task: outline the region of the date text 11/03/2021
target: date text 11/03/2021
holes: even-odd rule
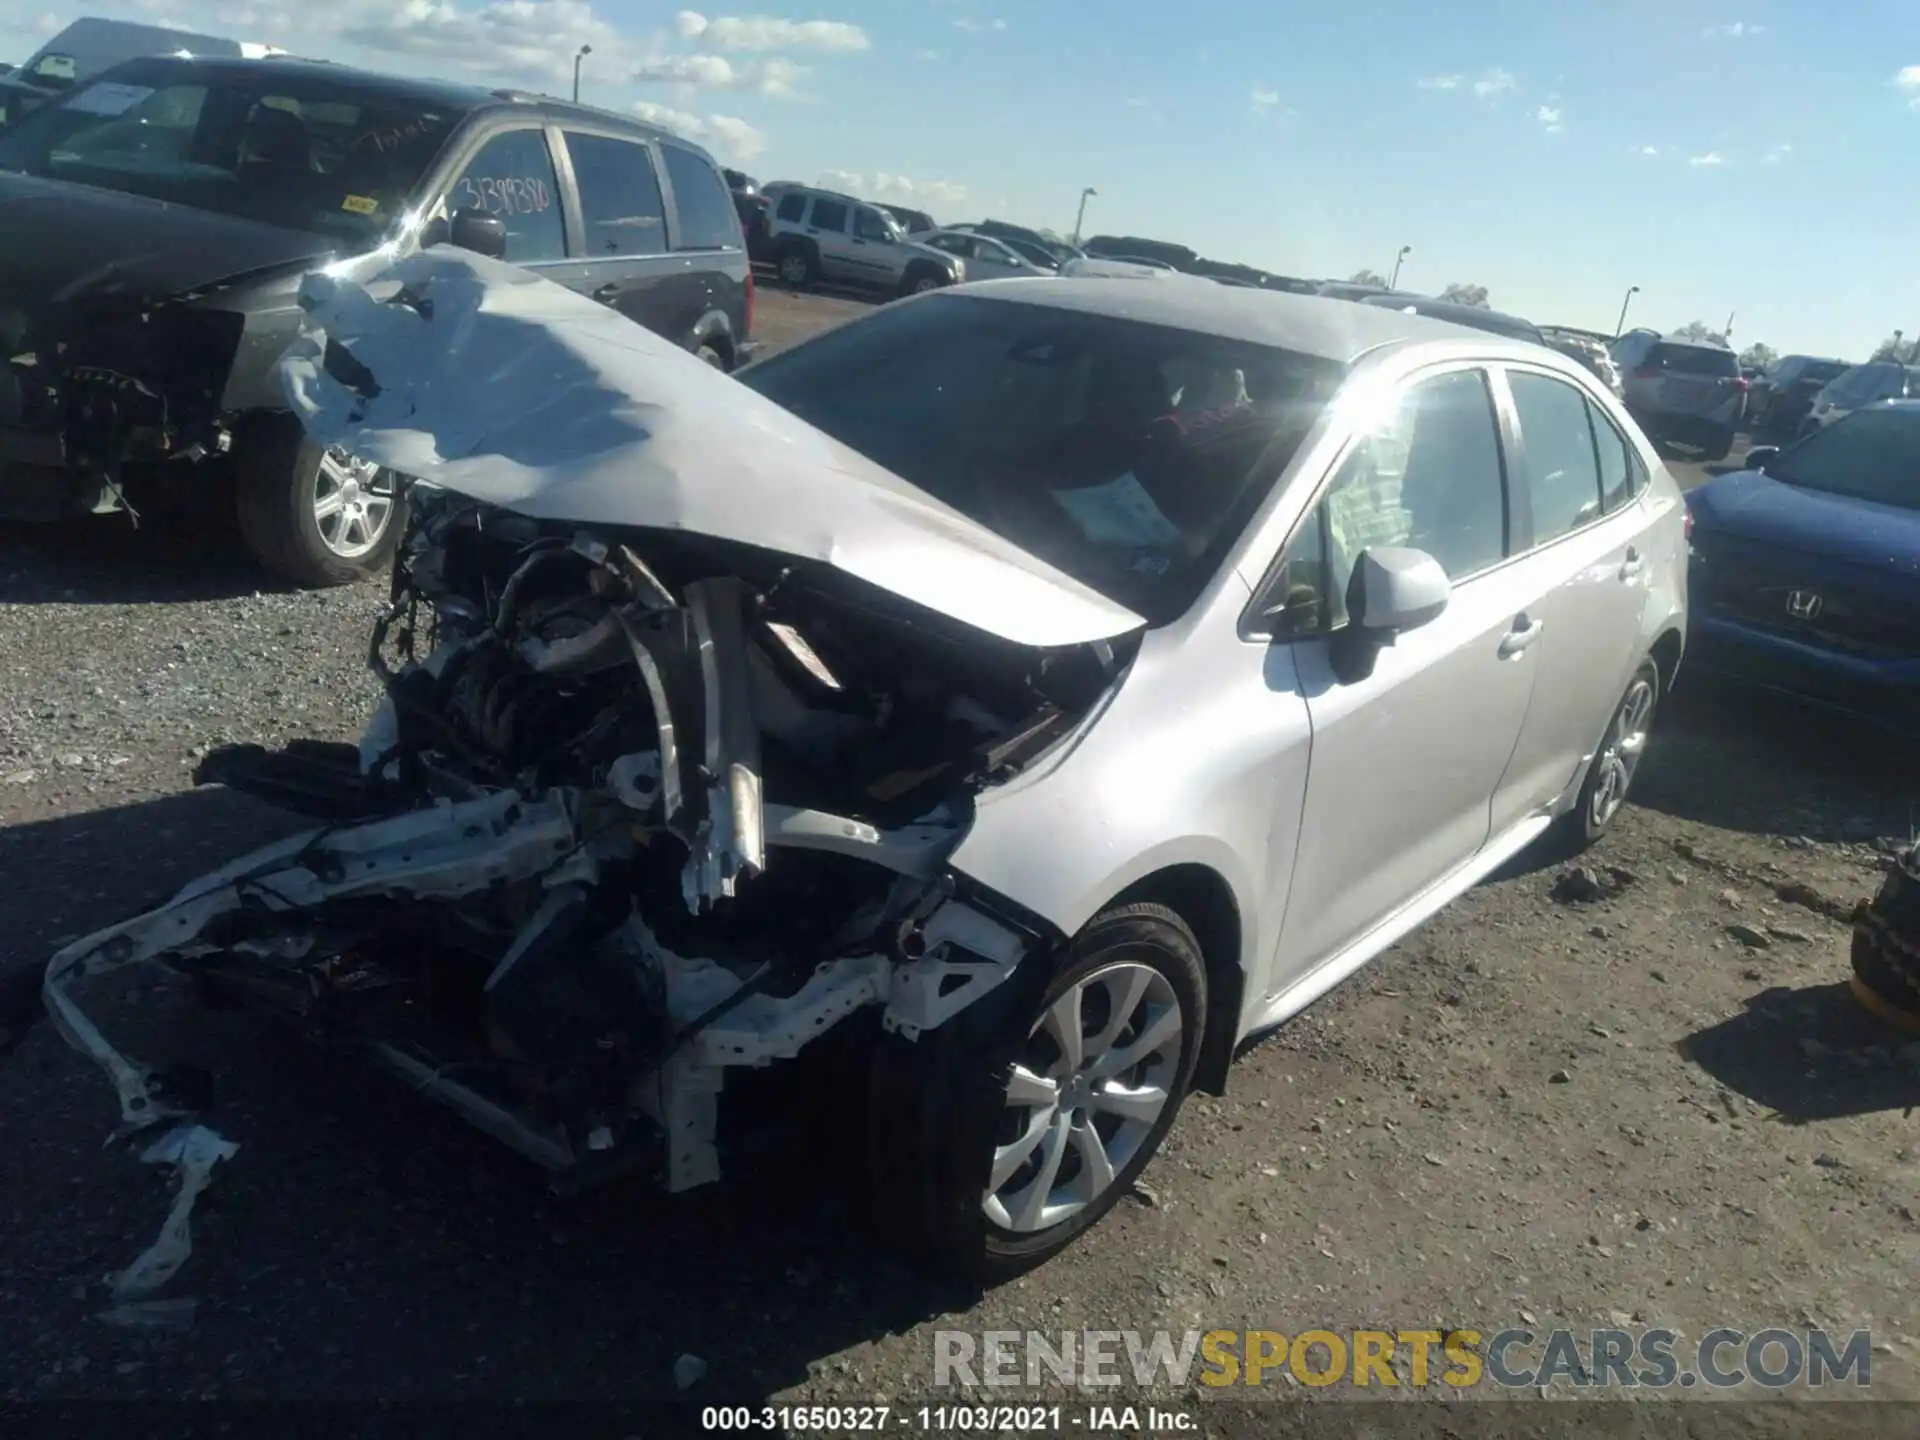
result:
[[[1074,1433],[1096,1436],[1196,1432],[1200,1426],[1188,1412],[1148,1405],[1019,1405],[959,1404],[895,1407],[878,1405],[710,1406],[701,1411],[701,1429],[710,1432],[742,1432],[851,1434],[861,1432],[969,1433],[1002,1434],[1007,1432]]]

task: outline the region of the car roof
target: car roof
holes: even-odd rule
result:
[[[1472,341],[1490,354],[1539,359],[1540,347],[1394,308],[1356,305],[1342,299],[1212,284],[1202,277],[1178,277],[1193,283],[1141,284],[1137,279],[1079,278],[1026,278],[970,284],[965,293],[1008,303],[1025,303],[1117,317],[1283,349],[1349,364],[1371,351],[1393,344]]]
[[[195,57],[151,56],[124,62],[133,65],[166,64],[201,74],[264,75],[295,75],[319,84],[327,82],[421,100],[428,103],[470,111],[516,107],[540,108],[580,117],[588,117],[619,128],[700,148],[698,144],[668,129],[621,113],[534,92],[388,74],[323,60],[287,55],[259,57]]]
[[[1413,307],[1421,314],[1476,328],[1483,328],[1477,322],[1491,320],[1538,330],[1533,323],[1521,317],[1479,306],[1470,306],[1458,302],[1403,296],[1391,293],[1362,297],[1361,304],[1377,308],[1394,307]]]
[[[1668,348],[1690,349],[1720,353],[1734,354],[1729,347],[1706,342],[1674,339],[1662,335],[1657,337],[1657,343]]]
[[[401,77],[322,60],[281,55],[258,58],[199,56],[190,58],[166,56],[143,57],[125,63],[137,65],[166,65],[201,73],[244,75],[294,75],[317,82],[332,81],[361,88],[385,90],[469,110],[491,104],[504,104],[523,98],[512,92],[494,91],[478,86],[428,79]]]

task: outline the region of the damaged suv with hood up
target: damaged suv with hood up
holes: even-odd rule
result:
[[[405,524],[405,489],[393,473],[339,447],[315,444],[287,410],[274,367],[299,330],[298,281],[312,267],[361,278],[438,241],[530,267],[682,345],[716,368],[730,369],[747,354],[753,292],[743,238],[716,164],[698,146],[629,118],[537,96],[375,74],[291,58],[164,57],[132,60],[82,84],[0,133],[0,517],[42,521],[73,513],[233,510],[249,548],[272,569],[302,585],[338,584],[383,569]]]
[[[1407,314],[1309,297],[1098,280],[998,282],[904,300],[728,378],[526,272],[437,248],[364,285],[315,274],[301,288],[308,329],[283,366],[291,403],[313,436],[416,478],[414,515],[369,652],[386,694],[359,742],[215,751],[199,774],[313,814],[318,828],[237,859],[157,908],[65,946],[40,992],[59,1030],[113,1079],[127,1125],[198,1136],[147,1155],[223,1155],[185,1086],[121,1052],[84,1005],[88,979],[152,963],[346,1041],[575,1186],[637,1157],[679,1191],[717,1178],[716,1121],[728,1072],[786,1062],[836,1028],[860,1040],[867,1081],[835,1099],[867,1158],[875,1222],[925,1261],[992,1278],[1051,1255],[1102,1216],[1150,1160],[1193,1085],[1218,1090],[1238,1044],[1290,1017],[1548,829],[1590,841],[1617,816],[1685,633],[1680,494],[1605,387],[1553,352]]]

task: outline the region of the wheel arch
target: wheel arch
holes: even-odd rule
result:
[[[1677,676],[1684,648],[1684,638],[1678,626],[1670,625],[1658,635],[1649,650],[1649,656],[1655,664],[1659,675],[1661,697],[1671,691]]]
[[[1193,1081],[1194,1087],[1212,1095],[1222,1094],[1237,1041],[1245,989],[1245,970],[1242,960],[1243,929],[1240,909],[1229,883],[1219,872],[1204,864],[1187,862],[1168,865],[1136,880],[1110,902],[1113,906],[1146,902],[1162,904],[1184,919],[1199,944],[1207,981],[1207,1021]]]

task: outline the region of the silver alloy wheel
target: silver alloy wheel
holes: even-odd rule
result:
[[[781,257],[779,264],[779,272],[783,281],[795,285],[804,283],[808,279],[809,267],[805,255],[797,251],[791,251]]]
[[[330,552],[341,559],[356,559],[369,553],[381,542],[391,521],[395,496],[395,476],[373,462],[356,459],[337,447],[324,451],[317,468],[312,512],[322,541]]]
[[[1006,1230],[1029,1233],[1045,1230],[1072,1218],[1105,1191],[1137,1155],[1172,1100],[1185,1043],[1180,1005],[1171,983],[1159,970],[1135,961],[1120,961],[1090,973],[1050,1004],[1036,1022],[1006,1085],[1004,1110],[983,1207],[987,1219]]]
[[[913,293],[925,293],[941,287],[942,282],[936,278],[929,276],[922,276],[912,287]]]
[[[1643,676],[1637,676],[1623,700],[1610,727],[1599,758],[1599,771],[1589,807],[1589,816],[1594,829],[1602,828],[1610,823],[1624,802],[1630,784],[1647,742],[1650,719],[1655,697],[1653,683]]]

